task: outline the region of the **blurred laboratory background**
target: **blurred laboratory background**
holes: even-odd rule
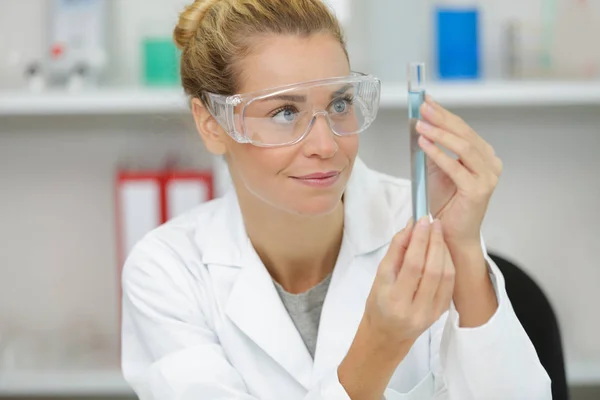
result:
[[[220,195],[229,180],[222,161],[208,155],[195,131],[188,104],[179,85],[178,53],[170,38],[179,10],[192,0],[0,0],[0,398],[135,398],[119,372],[120,267],[130,247],[142,234],[194,205]],[[594,0],[328,0],[345,27],[353,69],[374,74],[382,79],[381,111],[376,122],[362,138],[360,155],[368,165],[395,176],[409,177],[406,62],[426,61],[429,94],[462,117],[493,145],[506,166],[492,203],[483,230],[489,252],[511,262],[524,275],[509,287],[540,353],[558,377],[562,367],[573,400],[600,399],[600,264],[599,260],[600,192],[600,1]],[[540,305],[539,295],[549,300],[549,308]],[[536,319],[549,312],[553,318]],[[519,289],[525,280],[532,285]]]

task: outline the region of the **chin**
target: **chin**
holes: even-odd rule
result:
[[[342,195],[340,194],[337,196],[332,195],[326,196],[321,196],[317,198],[303,199],[294,199],[295,204],[291,207],[289,207],[290,211],[298,215],[310,217],[315,217],[327,215],[336,210],[341,201]],[[297,200],[303,200],[300,202]]]

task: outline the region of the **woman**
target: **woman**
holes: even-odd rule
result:
[[[373,77],[352,72],[338,22],[320,0],[196,0],[182,13],[173,37],[182,51],[181,80],[192,101],[194,118],[200,135],[210,153],[225,156],[233,182],[232,191],[220,199],[204,204],[148,234],[130,254],[123,273],[123,373],[141,399],[379,400],[385,399],[550,399],[550,381],[511,307],[501,274],[485,253],[480,237],[481,224],[502,167],[491,147],[457,116],[429,99],[421,111],[427,122],[419,124],[420,144],[437,168],[430,168],[440,203],[433,205],[435,220],[410,221],[410,182],[371,171],[357,158],[358,138],[376,117],[380,83]],[[454,151],[460,160],[448,156],[434,143]]]

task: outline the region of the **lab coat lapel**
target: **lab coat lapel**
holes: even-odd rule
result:
[[[283,304],[265,267],[249,242],[245,257],[248,263],[242,269],[231,291],[225,312],[238,328],[277,362],[294,378],[308,390],[312,371],[312,359],[300,335]]]
[[[371,273],[363,264],[363,258],[355,255],[349,239],[345,237],[342,244],[342,248],[330,285],[323,307],[320,322],[311,383],[315,384],[339,365],[345,356],[353,340],[363,315],[366,299],[370,290],[372,279]]]
[[[304,387],[308,389],[312,370],[312,359],[301,337],[283,304],[276,290],[271,277],[255,251],[245,231],[243,220],[234,190],[225,195],[221,206],[216,210],[212,222],[201,232],[209,232],[196,239],[204,242],[203,264],[208,265],[216,284],[219,298],[229,319],[252,341],[257,345]]]
[[[377,272],[378,266],[395,232],[394,219],[401,213],[406,213],[406,219],[410,213],[410,201],[405,204],[389,204],[387,190],[381,182],[377,173],[369,169],[357,158],[344,198],[345,210],[344,237],[340,254],[332,278],[327,296],[323,306],[320,323],[311,383],[315,384],[339,365],[349,350],[363,315],[367,299]]]

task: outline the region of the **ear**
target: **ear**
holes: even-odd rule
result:
[[[223,129],[198,98],[192,98],[192,110],[197,130],[201,137],[208,151],[213,154],[218,155],[222,155],[226,153],[226,133]]]

